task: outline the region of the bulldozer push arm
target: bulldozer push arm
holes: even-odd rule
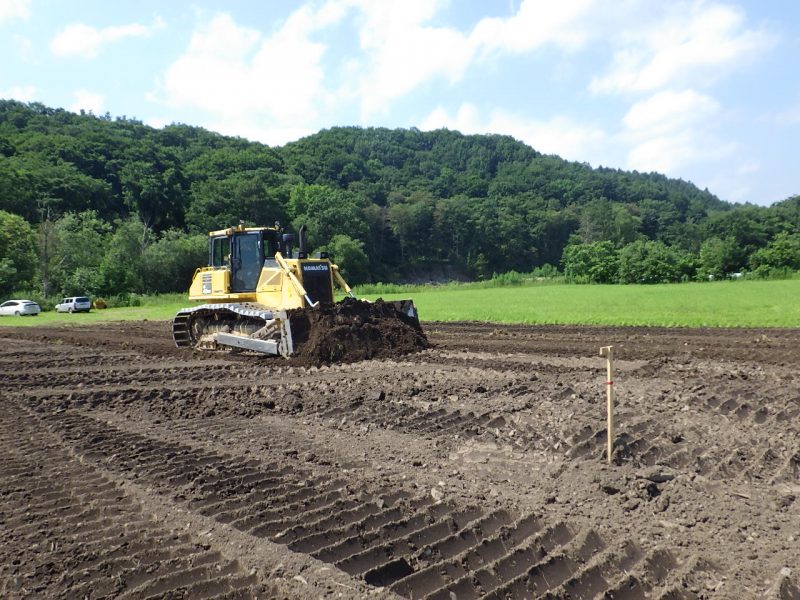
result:
[[[314,307],[318,306],[319,302],[312,302],[305,288],[293,273],[283,257],[280,252],[276,252],[274,258],[278,265],[282,269],[293,286],[296,292],[303,297],[310,307]]]
[[[332,270],[334,278],[336,282],[351,298],[356,298],[350,287],[347,283],[342,276],[339,271],[338,265],[332,264]]]

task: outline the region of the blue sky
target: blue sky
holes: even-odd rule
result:
[[[689,180],[726,200],[767,205],[800,192],[800,66],[800,2],[772,0],[550,0],[326,0],[299,2],[270,0],[190,1],[0,0],[0,97],[139,119],[156,127],[181,122],[276,145],[337,125],[436,128],[445,127],[468,133],[499,133],[514,136],[540,151],[599,166],[659,172]]]

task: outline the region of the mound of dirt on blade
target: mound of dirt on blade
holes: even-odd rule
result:
[[[428,340],[417,321],[397,309],[393,304],[379,300],[372,302],[348,298],[338,303],[289,311],[296,360],[312,364],[339,362],[353,362],[366,359],[395,357],[418,351],[429,347]]]

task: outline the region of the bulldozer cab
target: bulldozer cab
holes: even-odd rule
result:
[[[232,292],[251,292],[255,291],[265,260],[273,259],[276,252],[280,249],[278,232],[274,229],[242,229],[240,230],[227,230],[213,233],[210,242],[210,267],[230,269],[231,275],[230,282]]]

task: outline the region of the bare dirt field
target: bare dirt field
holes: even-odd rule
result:
[[[239,354],[195,353],[173,347],[168,323],[146,322],[75,328],[1,328],[0,342],[0,598],[411,598],[415,599],[526,598],[765,598],[800,599],[800,330],[674,330],[647,328],[537,327],[428,323],[425,328],[433,348],[403,357],[324,366]],[[614,343],[617,357],[618,433],[612,466],[605,465],[605,372],[598,348]]]

